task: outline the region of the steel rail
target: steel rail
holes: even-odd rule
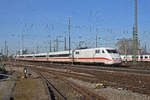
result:
[[[52,89],[52,91],[56,93],[61,99],[62,100],[67,100],[54,86],[54,85],[49,82],[51,81],[47,81],[49,80],[41,73],[40,74],[41,78],[44,80],[45,80],[46,83],[48,88]],[[53,100],[52,97],[51,91],[49,91],[49,93],[51,97],[51,99],[49,100]]]
[[[105,85],[107,83],[108,86],[117,86],[125,88],[129,88],[136,89],[144,91],[148,91],[146,92],[150,91],[150,89],[149,88],[139,87],[128,85],[120,83],[119,84],[115,82],[104,81]],[[56,73],[60,75],[58,76],[64,76],[65,75],[65,77],[69,77],[69,76],[73,74],[69,73],[69,75],[67,75],[63,74],[66,72],[55,71],[55,74]],[[48,73],[51,72],[49,73],[53,73],[54,71],[48,71]],[[80,78],[84,77],[85,76],[80,76]],[[93,77],[93,78],[98,79],[98,78]],[[76,73],[76,75],[77,75],[77,74]],[[71,76],[71,77],[72,77],[73,76]],[[86,75],[86,77],[87,77],[87,76]]]
[[[145,75],[143,74],[147,75],[150,74],[150,71],[145,70],[141,70],[128,68],[118,68],[114,67],[116,68],[112,67],[105,67],[99,66],[99,67],[91,65],[86,66],[84,65],[71,65],[71,66],[68,64],[62,65],[64,64],[52,64],[58,66],[58,67],[61,66],[61,67],[68,66],[72,68],[81,68],[79,69],[87,68],[87,70],[91,70],[95,71],[93,70],[102,71],[108,71],[121,72],[125,72],[138,74],[142,74]],[[51,64],[49,64],[45,63],[43,64],[39,64],[42,66],[43,65],[48,66],[46,65],[51,66]],[[31,63],[31,67],[32,66],[36,63]]]
[[[120,83],[119,86],[121,87],[128,88],[137,89],[143,91],[143,90],[146,91],[150,91],[150,88],[139,87],[128,85]],[[112,82],[108,82],[106,83],[110,83]],[[117,84],[112,84],[115,85]],[[33,64],[32,66],[34,66]],[[41,66],[43,66],[42,64]],[[97,76],[96,74],[95,76]],[[58,66],[59,66],[59,65],[58,64]],[[144,85],[145,85],[145,84],[144,83]]]
[[[88,89],[79,85],[76,84],[70,81],[65,79],[62,75],[58,75],[57,73],[50,72],[52,73],[47,72],[45,73],[56,75],[59,79],[63,81],[70,86],[76,91],[82,94],[84,98],[84,100],[105,100],[105,99],[99,96],[92,92]]]

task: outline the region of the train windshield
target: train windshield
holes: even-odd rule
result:
[[[110,53],[118,53],[117,50],[107,49],[107,52]]]

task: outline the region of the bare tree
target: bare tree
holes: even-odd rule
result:
[[[130,38],[122,38],[124,39],[120,39],[116,44],[118,47],[120,54],[129,55],[129,54],[133,54],[133,40]]]
[[[133,55],[134,54],[134,50],[133,41],[131,38],[121,38],[123,39],[119,39],[119,40],[116,44],[117,48],[118,47],[120,54],[127,55]],[[140,55],[145,54],[149,54],[146,49],[146,45],[144,48],[140,45],[140,41],[139,43],[138,50],[138,54]]]

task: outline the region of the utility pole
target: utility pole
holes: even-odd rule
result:
[[[126,57],[127,55],[127,45],[125,43],[125,46],[124,51]]]
[[[70,53],[71,47],[71,43],[70,30],[70,18],[72,17],[68,16],[68,27],[69,39],[69,55]]]
[[[24,34],[22,32],[22,40],[21,38],[22,42],[22,51],[21,49],[23,55],[24,50]]]
[[[49,52],[52,52],[52,47],[51,42],[51,38],[50,38],[51,36],[49,34],[48,36],[50,39],[49,42]]]
[[[65,36],[64,37],[64,51],[68,49],[67,48],[66,42],[67,44],[66,39],[66,32],[64,32]]]
[[[67,50],[66,45],[66,35],[64,38],[64,51]]]
[[[3,55],[3,47],[1,50],[1,54]]]
[[[4,55],[7,56],[7,41],[5,40],[4,52]]]
[[[51,39],[49,42],[49,52],[53,51],[51,49]]]
[[[54,53],[56,50],[54,45],[54,47]]]
[[[6,55],[8,58],[8,45],[7,43],[6,50]]]
[[[98,29],[96,27],[96,49],[98,46]]]
[[[8,56],[8,45],[6,40],[5,39],[4,48],[4,54],[7,59]]]
[[[134,20],[133,33],[133,41],[134,51],[133,62],[136,63],[136,56],[138,53],[138,33],[137,29],[138,31],[137,26],[137,0],[134,0]]]
[[[54,53],[56,51],[55,47],[56,49],[56,43],[55,45],[56,40],[55,39],[53,44],[54,46],[53,45],[54,49],[53,47],[54,51],[53,49]]]
[[[58,47],[59,43],[58,45],[59,40],[58,42],[58,37],[56,37],[56,51],[58,51],[59,45]]]
[[[36,53],[39,53],[39,46],[37,44]]]

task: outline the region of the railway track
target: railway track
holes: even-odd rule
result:
[[[84,65],[67,65],[69,64],[65,65],[64,64],[62,65],[63,64],[59,65],[56,64],[52,65],[46,64],[43,66],[52,67],[55,65],[55,69],[56,67],[60,68],[63,68],[67,66],[71,67],[69,68],[84,69],[93,71],[106,72],[124,72],[137,74],[141,74],[145,75],[143,74],[150,75],[150,70],[142,70],[136,69],[124,68],[118,67],[120,68],[115,67],[111,67],[105,66],[106,67],[102,66],[92,66],[86,65],[88,66]]]
[[[101,72],[102,71],[106,72],[104,71],[111,72],[125,72],[129,73],[142,74],[148,74],[146,75],[150,74],[150,70],[146,68],[147,69],[142,68],[144,69],[139,69],[139,67],[135,68],[137,67],[131,68],[133,67],[116,66],[118,67],[112,66],[101,66],[87,65],[77,65],[63,64],[49,63],[29,63],[32,65],[44,66],[49,67],[54,67],[55,65],[55,69],[57,66],[59,68],[63,68],[67,66],[71,67],[72,68],[76,68],[83,69],[100,71]]]
[[[26,64],[35,65],[42,66],[53,67],[55,64],[55,67],[60,67],[58,68],[62,67],[61,68],[68,66],[79,68],[88,68],[90,70],[102,70],[106,71],[105,70],[109,71],[122,72],[128,72],[140,74],[150,74],[150,66],[149,68],[150,64],[148,63],[139,63],[138,65],[130,64],[123,65],[119,66],[108,66],[104,65],[106,66],[96,65],[78,65],[80,64],[76,65],[65,64],[59,63],[49,63],[43,62],[45,63],[39,62],[34,63],[36,62],[27,62],[24,64],[28,63]],[[143,67],[146,66],[148,67]],[[22,63],[24,63],[23,61]]]
[[[58,90],[58,89],[56,89],[56,88],[49,80],[53,78],[48,76],[50,75],[48,74],[52,74],[50,73],[42,71],[43,74],[44,72],[45,76],[44,75],[40,73],[40,75],[42,78],[43,79],[46,81],[47,86],[50,91],[51,99],[49,100],[105,100],[104,98],[97,95],[93,93],[87,89],[74,83],[67,80],[63,77],[61,75],[61,77],[56,74],[56,73],[54,74],[53,72],[53,75],[57,76],[57,78],[60,78],[58,79],[64,82],[64,83],[68,85],[67,87],[69,86],[69,88],[67,89],[67,91],[65,91],[65,89],[63,88],[66,88],[66,87],[64,87]],[[65,95],[68,91],[71,91],[69,90],[68,90],[69,89],[71,88],[74,89],[72,90],[77,92],[81,95],[79,96],[75,96],[74,94],[74,97],[70,99],[67,99],[67,95],[66,98],[59,90],[62,90],[60,91],[64,91],[63,92]],[[53,98],[55,97],[52,91],[55,91],[53,92],[57,95],[57,99]],[[65,93],[64,92],[66,92],[66,93]]]
[[[107,81],[106,78],[102,78],[97,76],[99,75],[91,76],[83,75],[74,73],[70,73],[66,74],[66,72],[65,72],[54,70],[49,71],[51,70],[47,71],[50,73],[54,73],[54,72],[58,74],[59,74],[59,76],[71,77],[76,78],[80,80],[83,80],[89,82],[95,83],[100,82],[105,84],[105,85],[117,88],[121,88],[125,89],[130,90],[141,93],[148,94],[150,93],[149,84],[144,84],[144,85],[143,87],[143,83],[137,83],[139,82],[134,83],[136,82],[129,80],[123,80],[125,81],[121,80],[117,82],[109,79]],[[43,71],[45,70],[40,70]]]
[[[136,92],[145,94],[150,95],[150,88],[149,83],[150,85],[149,76],[147,72],[146,74],[140,73],[141,74],[134,72],[132,74],[132,71],[126,71],[124,72],[120,71],[116,68],[114,69],[118,71],[113,71],[112,72],[113,68],[105,68],[109,71],[99,71],[100,69],[99,70],[95,68],[94,69],[86,67],[79,68],[74,66],[73,67],[71,66],[67,67],[64,65],[58,65],[36,64],[32,64],[29,66],[35,67],[39,66],[41,71],[44,71],[44,68],[50,72],[48,73],[56,73],[60,76],[71,77],[90,82],[102,82],[108,86],[114,87],[117,88],[121,88],[129,90]],[[47,69],[48,68],[67,70],[64,68],[66,68],[72,71],[73,73],[66,74],[66,72],[62,71]],[[82,75],[85,74],[91,75],[92,76]],[[48,67],[43,67],[43,66],[47,66]],[[80,73],[82,73],[83,74],[79,74]],[[76,73],[78,73],[78,74],[75,74]],[[110,69],[112,70],[109,70]]]
[[[40,73],[40,76],[45,82],[48,90],[48,93],[50,97],[49,97],[49,100],[55,100],[55,96],[54,96],[54,93],[56,93],[57,95],[60,98],[60,100],[68,100],[62,95],[62,93],[59,92],[49,80],[42,73]],[[53,92],[55,92],[53,93]]]

